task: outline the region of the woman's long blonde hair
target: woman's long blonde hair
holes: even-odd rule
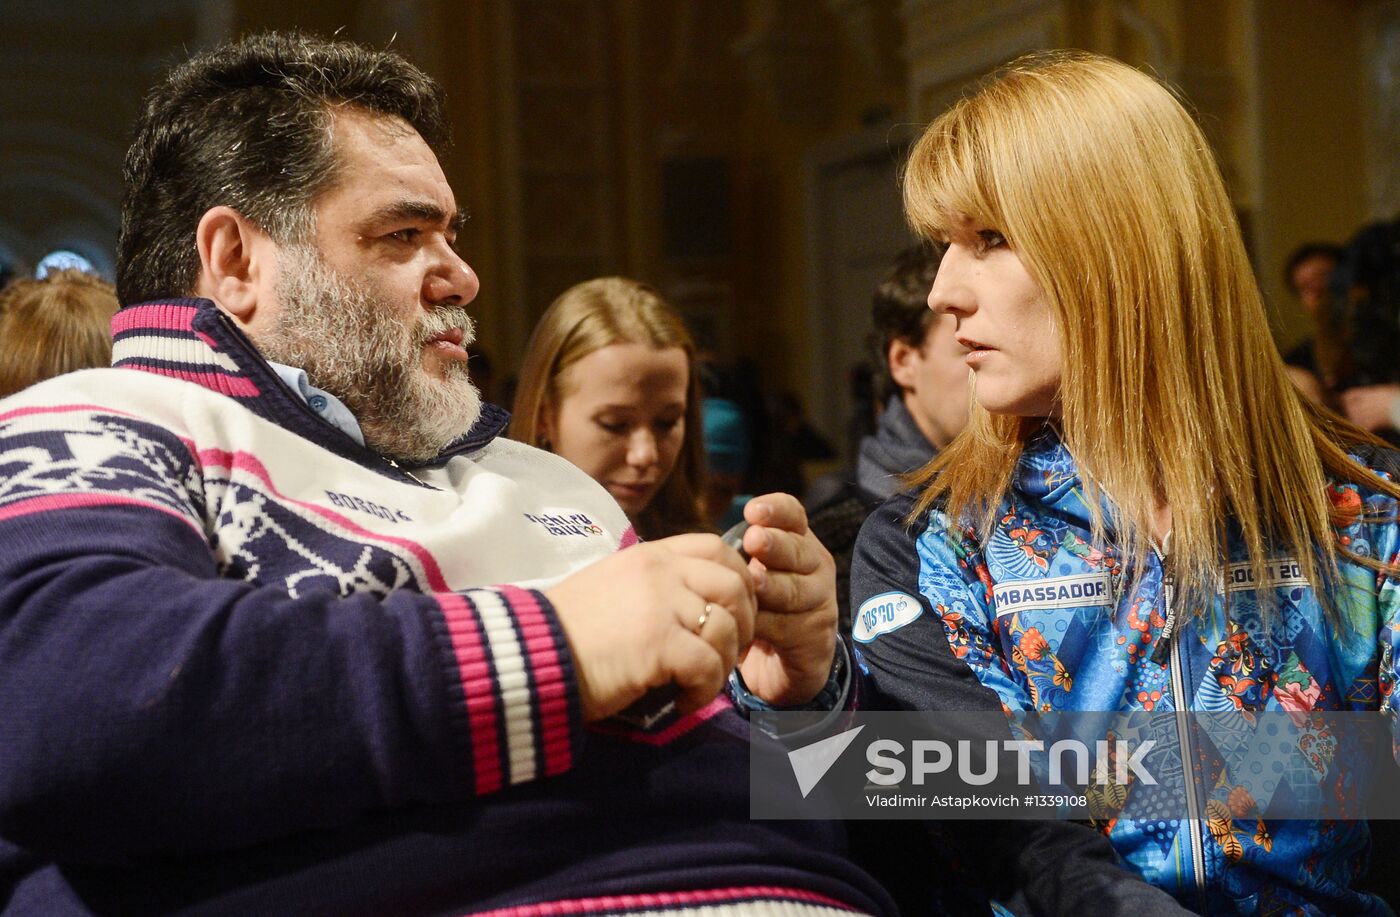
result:
[[[642,538],[653,539],[679,533],[710,530],[701,505],[705,471],[701,417],[701,399],[693,340],[679,315],[651,286],[623,277],[603,277],[578,284],[565,291],[548,307],[532,334],[520,372],[509,431],[511,438],[545,448],[542,417],[562,402],[561,376],[569,367],[587,355],[615,343],[636,343],[659,349],[680,347],[686,355],[689,377],[684,418],[684,438],[676,466],[634,525]]]
[[[1227,526],[1237,525],[1258,583],[1266,582],[1265,564],[1280,547],[1296,556],[1311,583],[1337,582],[1336,539],[1328,476],[1400,496],[1400,490],[1348,459],[1345,445],[1381,441],[1305,401],[1285,376],[1232,206],[1208,141],[1168,87],[1122,62],[1079,51],[1035,54],[1013,62],[934,121],[911,151],[904,177],[904,197],[910,224],[926,237],[943,237],[960,214],[1001,232],[1044,294],[1059,333],[1062,371],[1057,428],[1080,469],[1096,542],[1106,542],[1100,498],[1111,494],[1116,540],[1138,571],[1151,545],[1152,519],[1159,500],[1172,508],[1171,566],[1192,609],[1206,609],[1224,570]],[[919,511],[939,501],[951,515],[988,532],[1026,443],[1045,423],[1044,419],[997,416],[974,404],[968,430],[911,480],[923,489]]]

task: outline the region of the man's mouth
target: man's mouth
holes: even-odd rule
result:
[[[465,338],[464,330],[460,328],[451,328],[433,335],[426,340],[423,346],[427,348],[431,348],[441,356],[449,359],[466,360],[469,356],[463,345]]]
[[[464,338],[464,332],[459,328],[451,328],[437,334],[428,339],[428,344],[440,344],[445,343],[456,347],[460,347]]]

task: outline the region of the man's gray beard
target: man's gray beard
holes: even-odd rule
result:
[[[470,380],[466,362],[444,360],[445,378],[435,378],[422,366],[424,347],[432,337],[454,328],[462,328],[464,348],[474,339],[474,324],[463,307],[442,306],[426,311],[412,328],[405,328],[389,302],[367,277],[356,283],[345,280],[321,261],[318,251],[311,246],[289,246],[279,255],[277,291],[282,309],[274,325],[254,340],[266,359],[306,370],[310,384],[339,398],[356,417],[368,447],[389,458],[416,463],[428,462],[468,431],[481,413],[480,394]]]

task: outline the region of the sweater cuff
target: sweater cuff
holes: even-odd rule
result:
[[[506,586],[435,595],[446,621],[455,666],[453,670],[461,691],[461,730],[476,796],[546,776],[555,776],[571,769],[582,734],[582,721],[574,667],[566,639],[551,604],[542,592]]]

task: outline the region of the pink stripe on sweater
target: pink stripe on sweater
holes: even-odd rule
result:
[[[609,896],[556,901],[504,908],[474,914],[473,917],[561,917],[633,909],[661,909],[723,904],[742,900],[787,900],[848,910],[854,910],[849,904],[812,891],[774,886],[752,886],[691,891]]]
[[[111,321],[112,336],[135,329],[145,329],[187,331],[191,330],[193,319],[198,312],[198,307],[167,304],[153,304],[119,310]]]
[[[137,416],[126,412],[112,409],[104,406],[87,404],[75,404],[73,405],[55,405],[20,408],[0,414],[0,422],[26,416],[59,413],[99,413],[125,417],[133,417]]]
[[[34,513],[110,505],[131,506],[157,510],[183,522],[196,532],[201,538],[205,537],[202,528],[192,519],[168,507],[152,502],[114,494],[98,493],[70,494],[49,495],[26,499],[0,509],[0,522]]]
[[[633,526],[628,526],[621,538],[618,548],[619,550],[630,547],[640,542],[640,540]]]
[[[480,795],[498,790],[504,785],[500,761],[500,735],[495,707],[496,695],[494,680],[484,685],[480,684],[481,679],[473,674],[488,665],[480,624],[474,608],[468,599],[454,592],[434,595],[448,624],[448,631],[459,665],[459,675],[462,681],[469,723],[476,794]]]
[[[597,732],[641,744],[656,746],[667,745],[685,735],[714,717],[733,707],[732,703],[726,694],[722,693],[707,705],[679,719],[657,732],[645,732],[640,730],[608,725],[595,724],[589,728]]]
[[[565,772],[572,766],[569,727],[567,693],[550,690],[553,686],[562,684],[564,678],[554,634],[539,601],[534,593],[517,587],[501,586],[500,591],[515,619],[535,682],[535,700],[539,724],[539,740],[544,748],[544,773],[549,777]]]
[[[199,371],[183,370],[132,362],[123,361],[122,365],[128,368],[190,382],[230,396],[243,398],[260,396],[261,391],[252,380],[246,377]]]
[[[429,592],[451,592],[434,557],[420,543],[407,539],[389,536],[360,527],[349,519],[329,509],[305,501],[295,500],[284,495],[275,487],[265,466],[254,455],[242,451],[234,452],[218,449],[207,449],[199,452],[198,459],[202,466],[231,469],[247,473],[259,479],[269,494],[284,504],[292,505],[332,522],[357,536],[377,542],[397,546],[411,553],[418,561],[423,569]]]

